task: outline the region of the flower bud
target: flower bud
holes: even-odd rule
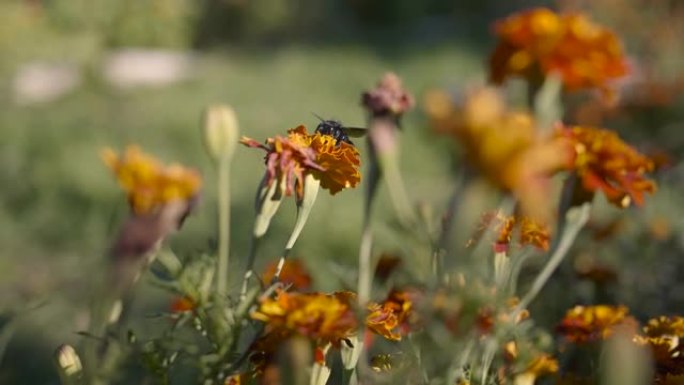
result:
[[[239,131],[237,118],[235,112],[230,106],[224,105],[214,105],[206,108],[203,118],[202,131],[204,143],[207,151],[214,161],[218,161],[224,157],[229,159],[233,156],[234,150],[239,138]]]
[[[54,355],[55,362],[63,384],[68,384],[75,383],[80,376],[82,375],[83,369],[80,358],[75,350],[72,346],[64,344],[57,348]]]

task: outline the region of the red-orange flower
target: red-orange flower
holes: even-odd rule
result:
[[[616,133],[608,130],[590,127],[572,126],[558,129],[557,137],[567,139],[574,149],[574,153],[569,166],[578,176],[585,190],[591,192],[601,189],[610,202],[620,207],[627,207],[633,202],[637,205],[644,204],[644,193],[653,193],[656,189],[655,182],[646,178],[646,173],[652,171],[654,166],[652,161],[620,139]]]
[[[165,167],[155,158],[145,153],[137,146],[132,145],[127,147],[125,152],[120,157],[113,149],[105,148],[101,153],[101,157],[106,165],[113,171],[121,187],[128,195],[129,204],[136,215],[145,215],[157,212],[162,206],[173,201],[189,201],[198,195],[202,184],[201,177],[196,170],[187,168],[175,163]]]
[[[620,41],[612,31],[594,23],[586,15],[575,13],[567,13],[559,14],[545,8],[537,8],[515,14],[497,22],[494,28],[500,41],[490,58],[490,78],[496,83],[501,83],[510,76],[521,76],[531,79],[538,79],[550,73],[557,73],[568,90],[594,87],[606,90],[610,81],[626,75],[628,68]]]
[[[311,285],[311,277],[305,265],[298,259],[289,259],[285,261],[279,277],[279,281],[286,285],[291,285],[294,290],[301,291],[308,289]],[[278,261],[273,261],[267,265],[262,276],[262,281],[265,283],[269,283],[272,279],[277,269]]]
[[[648,321],[647,325],[643,327],[644,336],[639,335],[634,338],[635,343],[641,346],[649,346],[654,360],[656,364],[656,374],[658,378],[663,378],[668,375],[679,375],[684,374],[684,347],[681,343],[682,338],[684,338],[684,317],[676,316],[671,317],[661,316]]]
[[[506,191],[512,192],[518,200],[523,213],[544,221],[550,220],[551,205],[550,192],[550,176],[564,167],[571,155],[571,149],[565,141],[544,136],[538,131],[534,120],[529,113],[509,109],[500,93],[494,88],[487,87],[473,90],[468,94],[462,106],[456,105],[447,94],[439,92],[432,92],[427,100],[426,111],[431,118],[433,124],[439,131],[453,135],[462,143],[471,165],[479,171],[494,185]]]
[[[521,215],[506,215],[500,211],[486,213],[483,215],[479,226],[469,243],[470,244],[476,242],[489,230],[495,234],[496,238],[494,245],[495,252],[506,252],[508,249],[513,238],[514,232],[517,230],[519,234],[519,242],[520,246],[533,246],[544,251],[548,250],[550,242],[550,232],[548,227],[527,216]]]
[[[268,298],[261,301],[257,310],[251,314],[252,318],[267,323],[267,334],[293,335],[297,334],[307,337],[321,345],[328,343],[338,346],[345,339],[353,335],[357,328],[357,322],[351,304],[356,294],[349,292],[337,292],[332,294],[287,292],[279,291],[275,298]]]
[[[195,309],[197,305],[195,301],[189,297],[185,296],[177,296],[173,298],[173,299],[170,305],[170,311],[173,313],[181,313],[191,311]]]
[[[628,315],[629,311],[627,307],[623,306],[597,305],[593,306],[576,306],[568,311],[556,330],[561,334],[568,340],[577,343],[583,343],[605,339],[614,333],[617,328],[623,328],[632,329],[636,328],[637,323],[633,318]]]
[[[386,300],[381,303],[370,303],[367,307],[369,313],[366,319],[366,325],[371,331],[388,339],[397,341],[402,339],[402,329],[406,329],[406,323],[412,312],[413,304],[411,297],[411,293],[406,291],[393,290],[389,294]]]
[[[318,133],[310,135],[302,124],[294,129],[289,130],[287,139],[279,136],[267,139],[266,144],[262,144],[252,139],[243,137],[241,143],[250,147],[260,148],[266,151],[267,181],[268,186],[275,181],[284,184],[286,196],[296,192],[298,198],[302,199],[303,191],[304,175],[310,173],[321,182],[321,187],[329,190],[333,195],[345,188],[354,188],[359,182],[361,176],[359,170],[360,162],[358,150],[353,146],[344,142],[339,143],[331,136]]]

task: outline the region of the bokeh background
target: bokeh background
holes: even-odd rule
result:
[[[428,89],[441,88],[455,92],[486,81],[486,58],[495,41],[491,33],[491,22],[515,10],[542,5],[586,11],[622,36],[634,71],[620,86],[624,103],[618,109],[595,102],[577,102],[565,113],[568,120],[609,126],[659,160],[660,191],[643,209],[620,212],[601,204],[587,234],[538,304],[540,322],[551,324],[566,307],[579,302],[620,301],[635,309],[637,315],[674,313],[684,308],[684,221],[684,169],[680,161],[684,143],[684,104],[680,94],[684,72],[684,6],[676,0],[515,1],[469,0],[0,0],[0,384],[58,384],[50,356],[57,345],[82,340],[75,332],[85,329],[97,273],[106,267],[104,253],[126,211],[125,199],[97,154],[104,145],[120,149],[133,142],[166,161],[177,161],[201,169],[206,177],[204,199],[181,233],[171,239],[172,248],[183,258],[212,250],[215,242],[215,188],[210,160],[204,154],[199,133],[200,117],[205,106],[219,102],[232,104],[238,114],[242,134],[261,140],[302,123],[313,129],[317,121],[313,113],[361,126],[365,118],[359,106],[360,91],[372,87],[381,74],[390,69],[400,75],[418,100],[418,107],[404,122],[402,169],[410,196],[440,214],[452,187],[457,147],[448,139],[433,134],[420,108],[421,97]],[[360,233],[362,188],[320,198],[294,253],[312,270],[317,287],[327,291],[343,286],[354,269]],[[253,213],[253,198],[262,173],[261,153],[240,147],[233,168],[233,247],[231,271],[238,275],[242,270]],[[153,329],[168,320],[150,317],[168,308],[169,296],[143,280],[136,305],[139,328]],[[289,205],[277,218],[258,265],[278,255],[292,224],[294,209]],[[411,260],[393,239],[389,203],[381,201],[377,252],[389,251]],[[471,224],[464,221],[455,226],[461,237],[469,233]],[[609,280],[598,283],[590,272],[606,272]]]

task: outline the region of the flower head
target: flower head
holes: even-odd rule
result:
[[[536,128],[536,124],[530,113],[508,109],[499,91],[490,87],[471,90],[462,105],[454,104],[448,95],[441,93],[432,93],[426,111],[431,118],[433,124],[439,131],[455,136],[463,146],[471,165],[479,171],[495,186],[513,193],[520,203],[522,212],[535,218],[547,220],[551,209],[549,177],[557,171],[561,170],[571,157],[571,148],[562,140],[542,136]]]
[[[388,339],[397,341],[402,339],[402,329],[406,329],[406,323],[411,314],[413,306],[413,302],[411,298],[412,293],[405,291],[392,290],[384,302],[380,303],[370,303],[367,308],[369,313],[366,319],[366,325],[371,331]]]
[[[311,285],[312,279],[305,265],[298,259],[289,259],[285,261],[279,277],[279,281],[286,285],[292,285],[293,289],[300,291],[308,289]],[[276,272],[279,261],[274,261],[267,265],[262,276],[262,281],[265,283],[270,283]]]
[[[557,73],[568,90],[597,87],[606,91],[609,82],[626,74],[628,69],[620,41],[612,31],[594,23],[583,14],[573,13],[559,14],[545,8],[537,8],[515,14],[495,23],[495,32],[500,41],[490,58],[490,78],[496,83],[501,83],[510,76],[521,76],[531,79],[539,78],[551,73]]]
[[[386,73],[380,80],[375,88],[362,94],[362,105],[368,109],[374,115],[387,115],[399,117],[414,106],[415,102],[412,95],[406,91],[403,87],[401,79],[395,73]]]
[[[360,163],[358,150],[353,146],[343,142],[339,143],[331,136],[318,133],[310,135],[304,126],[299,126],[290,130],[286,138],[278,136],[267,139],[266,144],[262,144],[252,139],[243,137],[241,143],[250,147],[260,148],[266,151],[267,182],[269,186],[275,181],[285,185],[284,195],[292,195],[294,191],[298,198],[302,198],[304,189],[303,184],[305,174],[311,174],[321,182],[321,186],[334,194],[345,188],[353,188],[359,183],[360,179],[359,167]]]
[[[558,332],[565,336],[567,340],[577,343],[585,343],[604,339],[612,335],[618,327],[634,328],[636,325],[636,321],[628,315],[629,310],[624,306],[596,305],[594,306],[576,306],[568,311],[563,319],[557,328]]]
[[[142,152],[138,146],[127,146],[125,153],[120,156],[113,150],[109,148],[102,150],[101,155],[104,162],[113,172],[123,190],[127,193],[130,206],[136,215],[145,215],[155,213],[163,206],[173,201],[190,201],[198,195],[202,182],[200,175],[196,170],[186,168],[178,164],[172,164],[164,167],[156,158]]]
[[[601,190],[610,202],[620,207],[627,207],[633,202],[637,205],[643,204],[644,198],[644,193],[653,193],[657,187],[654,182],[646,178],[646,173],[652,171],[654,166],[652,161],[620,139],[616,133],[608,130],[590,127],[575,126],[558,129],[556,136],[568,140],[574,150],[569,166],[577,174],[581,181],[583,189],[589,192]]]
[[[181,313],[193,311],[197,308],[197,302],[191,298],[187,296],[177,296],[173,298],[170,304],[170,309],[171,313]]]
[[[527,216],[521,215],[507,215],[500,211],[486,213],[482,216],[480,224],[473,237],[469,242],[469,245],[479,240],[489,228],[496,236],[494,244],[495,251],[503,252],[507,251],[512,240],[516,229],[520,235],[518,241],[520,246],[532,246],[544,251],[548,250],[550,242],[550,232],[548,227]]]
[[[351,302],[355,295],[350,292],[337,292],[332,294],[314,293],[291,293],[280,291],[275,298],[264,299],[256,310],[251,315],[253,319],[264,321],[267,325],[267,333],[271,334],[290,335],[298,334],[311,339],[322,345],[330,343],[336,346],[356,332],[357,322],[351,306]]]

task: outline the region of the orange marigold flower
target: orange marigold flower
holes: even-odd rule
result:
[[[633,202],[637,205],[642,205],[644,201],[644,193],[653,193],[656,189],[655,182],[646,178],[645,174],[653,170],[654,166],[652,161],[620,139],[616,133],[608,130],[590,127],[574,126],[558,129],[556,136],[569,141],[574,149],[569,166],[578,176],[581,180],[583,189],[589,192],[601,190],[610,202],[620,207],[627,207]]]
[[[577,343],[584,343],[604,339],[613,334],[617,327],[635,328],[637,323],[632,317],[628,316],[629,309],[625,306],[596,305],[594,306],[576,306],[568,311],[561,322],[557,327],[557,331],[563,335],[570,341]]]
[[[661,316],[649,320],[643,329],[644,332],[647,336],[654,337],[666,335],[670,335],[680,337],[684,337],[684,317],[678,316],[674,316],[670,317],[666,316]]]
[[[523,372],[516,375],[515,378],[515,384],[527,384],[531,385],[534,384],[536,379],[540,377],[557,373],[559,368],[559,365],[556,359],[546,354],[541,354],[534,358]]]
[[[543,137],[537,130],[535,121],[529,113],[509,109],[500,93],[494,88],[487,87],[472,90],[467,96],[462,106],[456,105],[447,94],[432,93],[426,111],[431,118],[433,124],[438,130],[455,136],[463,145],[470,163],[497,187],[513,193],[520,203],[523,213],[539,219],[548,220],[552,209],[550,176],[554,173],[563,169],[572,157],[572,150],[566,141],[553,137]]]
[[[170,305],[170,311],[173,313],[181,313],[191,311],[195,309],[197,305],[193,299],[189,297],[185,296],[176,296],[172,301]]]
[[[305,265],[298,259],[287,259],[280,274],[279,281],[286,285],[291,285],[296,290],[301,291],[310,288],[312,279]],[[266,266],[261,280],[266,283],[270,282],[275,274],[277,267],[279,261],[273,261]]]
[[[263,300],[256,311],[251,314],[252,318],[267,323],[267,333],[298,334],[316,341],[320,344],[330,343],[337,346],[345,339],[350,337],[356,332],[357,322],[351,306],[355,294],[348,292],[337,292],[332,294],[314,293],[291,293],[279,291],[275,298],[268,298]]]
[[[174,201],[190,201],[198,195],[202,184],[201,177],[196,170],[186,168],[178,164],[172,164],[164,167],[156,158],[144,153],[138,146],[132,145],[127,147],[125,152],[120,156],[110,148],[105,148],[101,153],[101,157],[104,162],[113,172],[123,190],[127,193],[130,206],[135,214],[142,215],[154,213],[167,203]]]
[[[333,195],[345,188],[353,188],[359,183],[361,175],[359,170],[360,160],[358,151],[354,146],[344,142],[339,143],[331,136],[318,133],[310,135],[302,124],[301,125],[293,129],[289,129],[287,139],[279,136],[267,139],[266,144],[262,144],[252,139],[245,137],[241,138],[241,143],[250,147],[260,148],[267,151],[266,160],[268,178],[267,182],[268,186],[275,181],[285,184],[285,195],[292,195],[293,190],[301,200],[303,193],[304,173],[310,173],[321,182],[321,187],[329,190]]]
[[[550,242],[550,232],[548,227],[527,216],[517,215],[507,215],[500,211],[486,213],[483,215],[477,230],[469,242],[469,245],[478,241],[485,233],[489,229],[496,235],[496,239],[494,243],[494,249],[498,252],[507,252],[515,231],[519,231],[519,242],[520,246],[533,246],[544,251],[548,250]]]
[[[550,73],[557,73],[568,90],[597,87],[603,90],[608,90],[608,82],[623,76],[628,72],[627,62],[620,41],[612,31],[594,23],[584,15],[576,13],[559,14],[545,8],[538,8],[514,14],[497,22],[494,27],[495,33],[500,40],[490,58],[490,79],[496,83],[501,83],[510,76],[522,76],[532,80],[538,79]]]
[[[366,325],[371,331],[388,339],[397,341],[402,339],[402,327],[405,331],[408,328],[406,324],[411,314],[413,306],[413,301],[411,300],[412,294],[406,291],[392,290],[386,300],[382,303],[370,303],[367,308],[369,313],[366,319]]]

